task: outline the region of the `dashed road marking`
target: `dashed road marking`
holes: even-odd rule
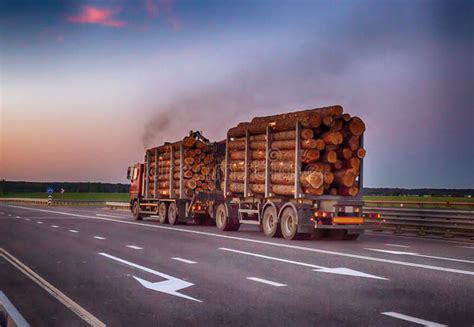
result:
[[[426,320],[406,315],[394,312],[384,312],[381,314],[388,316],[399,319],[415,323],[421,325],[431,327],[444,327],[448,325],[441,324]]]
[[[474,249],[474,246],[456,246],[460,248]]]
[[[7,214],[8,218],[9,217],[13,216],[11,214]]]
[[[105,240],[105,238],[100,236],[93,236],[93,238],[100,240]]]
[[[273,286],[277,287],[281,287],[286,286],[288,285],[276,282],[263,279],[255,277],[246,277],[246,279],[262,283]]]
[[[59,226],[55,225],[51,225],[52,228],[59,228]]]
[[[22,218],[20,216],[16,216],[15,218]]]
[[[127,247],[138,250],[142,250],[143,248],[138,246],[132,245],[127,245]]]
[[[30,219],[29,218],[25,218],[26,221],[30,221]]]
[[[74,233],[78,233],[78,231],[76,230],[70,229],[69,232]]]
[[[193,234],[224,239],[228,239],[238,241],[257,244],[262,244],[277,247],[324,254],[356,259],[376,262],[393,264],[401,266],[412,267],[431,270],[447,272],[474,276],[474,271],[461,270],[430,265],[407,262],[363,255],[319,249],[283,243],[278,243],[274,242],[242,237],[226,235],[189,229],[185,229],[177,227],[155,225],[123,220],[119,220],[108,218],[104,218],[88,215],[77,214],[59,211],[50,210],[26,207],[13,205],[9,205],[8,207],[34,211],[44,212],[76,217],[81,218],[86,218],[106,221],[143,227]],[[466,244],[466,242],[452,242],[450,243]],[[378,236],[376,235],[367,234],[373,236]]]
[[[190,264],[196,264],[197,262],[190,260],[177,257],[173,257],[172,259],[178,261]]]
[[[393,244],[384,244],[387,246],[397,247],[404,248],[410,248],[410,246],[403,245]]]
[[[390,250],[386,250],[370,248],[365,248],[363,249],[374,251],[385,253],[387,253],[397,255],[402,255],[429,258],[442,260],[459,262],[470,263],[474,263],[474,261],[459,259],[443,257],[426,255],[410,252],[394,251]]]
[[[38,221],[35,223],[39,224],[43,224],[43,222],[42,221]]]

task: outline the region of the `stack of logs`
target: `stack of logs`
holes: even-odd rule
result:
[[[184,138],[182,142],[163,146],[149,150],[150,159],[149,170],[149,185],[151,195],[155,197],[158,195],[162,197],[170,197],[170,172],[171,162],[174,166],[173,177],[171,181],[173,185],[174,196],[180,197],[180,166],[181,162],[180,145],[183,144],[183,184],[184,188],[183,193],[186,196],[192,196],[195,192],[210,191],[215,190],[215,167],[212,151],[207,144],[197,139],[192,135]],[[154,151],[158,151],[158,164],[156,177],[157,193],[154,192],[155,180],[155,170]],[[174,156],[173,161],[171,161],[171,147],[174,147]]]
[[[266,117],[258,117],[247,123],[241,123],[236,127],[229,130],[228,134],[229,140],[228,147],[230,160],[229,169],[229,190],[233,193],[244,193],[245,163],[245,139],[246,131],[250,133],[249,187],[252,194],[265,194],[266,139],[267,125],[271,131],[270,149],[269,153],[271,188],[270,192],[274,195],[295,195],[295,171],[296,123],[300,122],[301,132],[298,136],[301,150],[301,164],[300,183],[303,193],[315,195],[332,195],[355,196],[359,193],[358,177],[360,173],[360,166],[361,160],[365,155],[365,151],[360,145],[360,138],[365,130],[365,125],[360,118],[351,116],[343,111],[340,105]],[[224,171],[223,164],[220,169]]]

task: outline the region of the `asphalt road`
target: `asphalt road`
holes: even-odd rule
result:
[[[33,326],[80,326],[101,323],[112,326],[162,326],[171,325],[210,326],[221,325],[244,326],[412,326],[427,325],[474,326],[474,243],[425,239],[376,234],[363,235],[356,241],[291,241],[265,238],[255,226],[243,226],[239,232],[221,232],[212,226],[159,225],[157,219],[149,218],[141,222],[133,221],[130,214],[99,208],[51,208],[16,205],[0,205],[0,288],[23,316]]]

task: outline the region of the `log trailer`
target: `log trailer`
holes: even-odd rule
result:
[[[229,130],[225,141],[211,142],[199,132],[192,132],[182,140],[146,150],[144,163],[138,163],[128,168],[127,178],[131,180],[130,195],[130,206],[134,219],[140,220],[147,216],[158,215],[160,223],[174,225],[179,223],[213,221],[221,231],[237,231],[242,223],[257,225],[268,238],[281,236],[289,240],[311,236],[318,238],[329,233],[336,238],[355,240],[368,227],[363,218],[380,218],[379,214],[364,215],[362,197],[364,148],[363,150],[363,134],[365,126],[361,119],[342,112],[342,106],[332,106],[265,117],[256,117],[250,122],[241,123]]]

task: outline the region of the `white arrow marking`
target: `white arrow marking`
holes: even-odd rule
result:
[[[413,317],[406,315],[394,312],[384,312],[381,314],[388,316],[399,319],[412,322],[418,324],[425,326],[432,327],[446,327],[447,325],[440,324],[430,321]]]
[[[139,265],[119,258],[105,253],[100,253],[98,254],[108,258],[125,264],[130,266],[144,271],[166,279],[165,281],[157,282],[153,283],[140,278],[135,276],[131,276],[146,288],[160,292],[166,293],[175,296],[195,301],[201,303],[202,301],[183,294],[176,292],[180,290],[194,285],[194,284],[166,274]]]
[[[424,255],[416,253],[410,252],[395,251],[389,250],[385,250],[369,248],[363,248],[367,250],[375,251],[392,254],[399,255],[417,256],[420,257],[430,258],[442,260],[452,261],[470,263],[474,263],[474,261],[450,258],[434,256]]]
[[[344,275],[359,277],[362,277],[378,279],[387,280],[386,278],[368,274],[347,268],[331,268],[320,266],[310,264],[301,262],[283,259],[275,257],[268,256],[242,251],[232,249],[224,248],[218,248],[222,250],[242,254],[262,258],[282,262],[313,268],[313,271]]]

